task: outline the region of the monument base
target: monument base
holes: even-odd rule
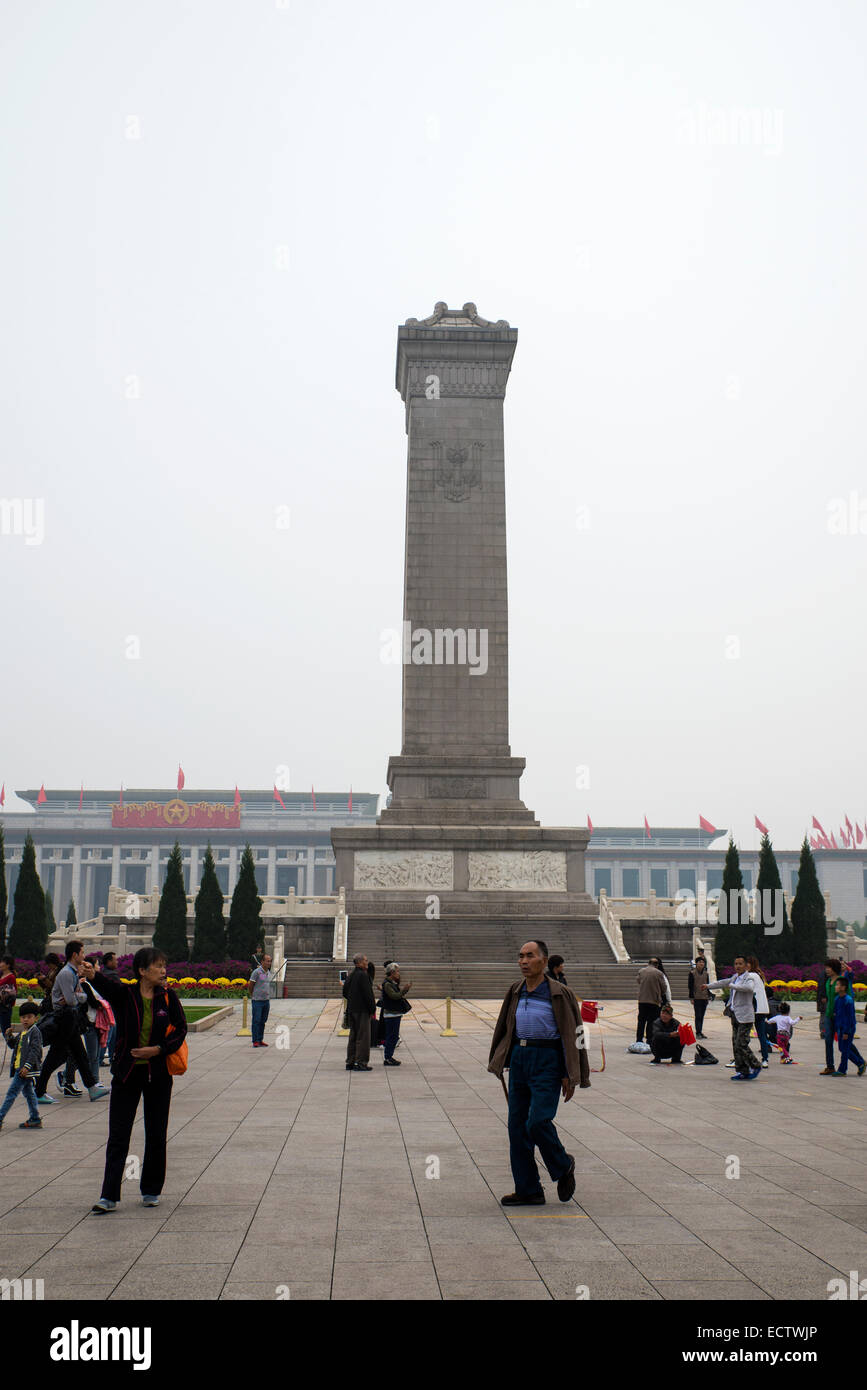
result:
[[[378,824],[415,826],[458,825],[538,826],[538,822],[519,796],[519,782],[525,767],[525,759],[510,756],[406,754],[389,758],[387,780],[392,796],[391,803],[378,817]]]

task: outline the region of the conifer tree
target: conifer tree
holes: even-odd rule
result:
[[[49,937],[57,932],[57,925],[54,914],[53,903],[53,896],[49,890],[45,890],[44,894],[45,906],[45,923],[47,936]]]
[[[9,952],[17,957],[38,961],[44,958],[47,945],[47,935],[45,921],[45,897],[36,868],[35,846],[32,836],[28,831],[25,841],[13,902],[13,916],[8,945]]]
[[[726,854],[719,903],[719,920],[715,937],[714,956],[718,974],[724,966],[732,966],[735,956],[752,952],[754,944],[752,927],[748,915],[748,903],[744,894],[743,876],[740,867],[738,849],[730,835]]]
[[[233,894],[228,925],[228,950],[231,958],[248,961],[255,951],[264,948],[264,935],[260,917],[262,900],[258,893],[252,849],[247,842],[242,856],[238,880]]]
[[[165,953],[169,962],[184,961],[188,959],[187,919],[186,915],[187,905],[183,874],[183,863],[180,843],[176,841],[169,858],[153,936],[153,945]]]
[[[792,923],[794,943],[793,963],[797,965],[808,965],[824,960],[827,954],[827,928],[824,899],[819,883],[814,859],[806,835],[802,844],[796,893],[792,905]]]
[[[794,950],[793,937],[783,894],[781,878],[769,835],[765,833],[761,838],[757,883],[757,901],[755,925],[754,953],[762,965],[773,963],[793,964]],[[781,918],[782,929],[778,930]]]
[[[219,962],[226,960],[227,937],[224,913],[224,898],[217,879],[212,849],[208,843],[203,869],[201,883],[195,902],[195,929],[192,956],[194,962],[210,961]]]

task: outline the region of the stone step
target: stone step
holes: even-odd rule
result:
[[[487,963],[478,961],[473,965],[425,961],[407,957],[401,962],[403,979],[413,981],[413,995],[418,998],[467,998],[494,999],[502,997],[509,985],[521,977],[515,965],[499,961]],[[602,999],[634,999],[636,994],[636,978],[642,962],[618,963],[596,966],[582,962],[571,964],[567,959],[566,973],[569,986],[579,997]],[[336,963],[291,962],[287,969],[285,982],[287,997],[339,997],[342,989],[339,978],[340,965]],[[666,965],[674,999],[682,1002],[686,999],[689,962],[678,962]],[[377,998],[382,979],[382,970],[378,964],[374,990]]]

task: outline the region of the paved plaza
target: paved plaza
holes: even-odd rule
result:
[[[443,1039],[444,1001],[418,1001],[402,1027],[401,1068],[386,1069],[375,1051],[370,1074],[346,1073],[337,1000],[276,1000],[262,1051],[237,1036],[241,1011],[208,1032],[190,1035],[190,1067],[175,1083],[169,1130],[168,1177],[160,1208],[142,1209],[132,1180],[117,1213],[99,1218],[88,1211],[100,1190],[108,1104],[72,1099],[44,1110],[44,1131],[19,1132],[23,1101],[12,1108],[0,1136],[0,1277],[43,1279],[45,1300],[277,1299],[590,1300],[828,1300],[828,1281],[867,1268],[867,1168],[863,1162],[867,1080],[819,1077],[824,1057],[813,1012],[795,1031],[797,1066],[783,1067],[776,1058],[756,1082],[730,1085],[728,1027],[717,1004],[708,1018],[709,1047],[721,1060],[717,1068],[655,1066],[625,1049],[634,1033],[632,1002],[605,1004],[606,1070],[558,1112],[566,1149],[576,1154],[576,1199],[562,1206],[545,1174],[547,1206],[504,1211],[498,1199],[511,1188],[503,1088],[485,1068],[498,1002],[461,1000],[452,1011],[457,1037]],[[600,1067],[599,1028],[593,1025],[591,1066]],[[141,1156],[142,1126],[134,1129],[131,1156]]]

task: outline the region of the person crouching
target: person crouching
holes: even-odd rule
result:
[[[671,1005],[662,1005],[659,1017],[653,1022],[650,1043],[653,1055],[651,1064],[659,1064],[665,1058],[669,1058],[673,1064],[681,1064],[683,1045],[680,1041],[679,1034],[680,1024],[674,1016]]]

